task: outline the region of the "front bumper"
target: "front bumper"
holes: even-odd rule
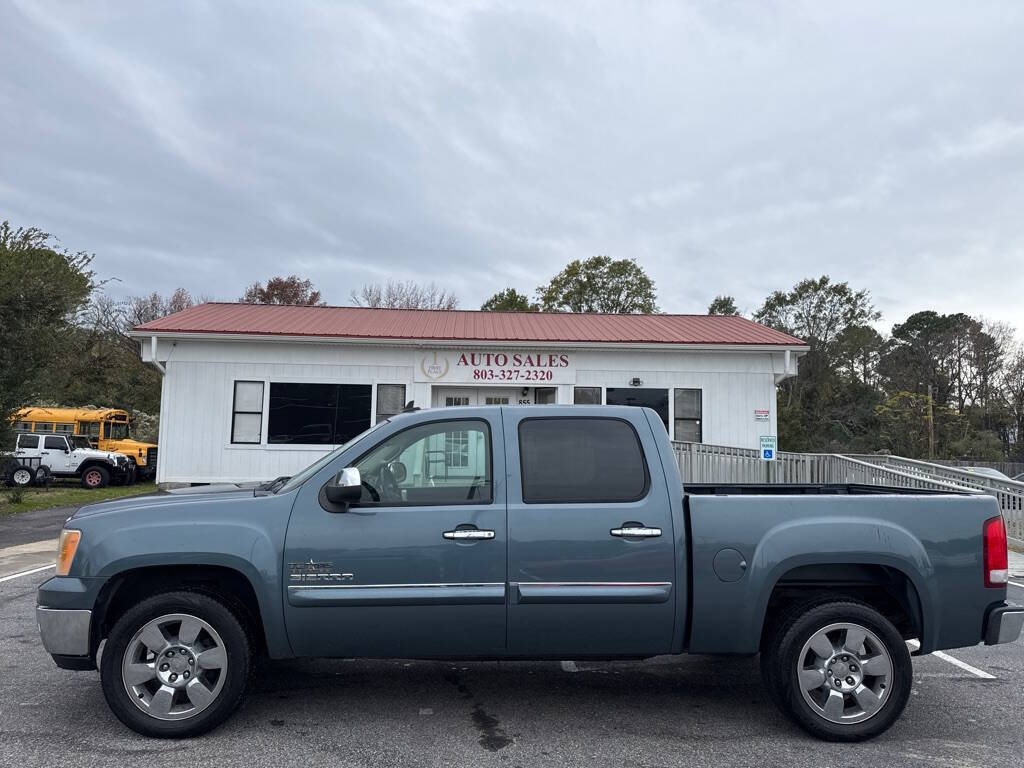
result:
[[[1003,605],[995,608],[989,612],[986,621],[984,639],[985,645],[991,645],[1009,643],[1016,641],[1024,628],[1024,608],[1016,606]]]
[[[37,622],[44,648],[53,656],[88,656],[90,652],[90,631],[92,612],[88,610],[57,609],[38,606],[36,610]]]

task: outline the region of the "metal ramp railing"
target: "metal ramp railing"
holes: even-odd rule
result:
[[[673,446],[684,483],[809,484],[863,484],[935,491],[954,491],[988,494],[996,498],[1006,520],[1009,535],[1019,542],[1024,542],[1024,483],[1000,480],[971,473],[964,470],[901,457],[777,452],[775,462],[761,461],[758,450],[676,441]]]

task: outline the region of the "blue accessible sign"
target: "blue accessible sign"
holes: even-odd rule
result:
[[[760,459],[766,461],[774,461],[777,451],[777,436],[773,435],[760,435]]]

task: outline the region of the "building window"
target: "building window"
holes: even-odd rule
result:
[[[469,433],[463,429],[459,431],[449,431],[445,433],[445,461],[448,468],[464,468],[469,466]]]
[[[238,444],[260,444],[262,437],[262,426],[264,383],[260,381],[234,381],[231,438],[231,442]]]
[[[636,501],[646,495],[649,479],[638,435],[630,424],[620,419],[602,418],[528,418],[519,423],[519,437],[521,464],[522,498],[525,503],[619,503]]]
[[[602,400],[600,387],[580,387],[574,387],[574,404],[601,404]]]
[[[626,387],[628,388],[606,388],[606,405],[625,405],[652,408],[659,416],[668,431],[668,389],[663,389]]]
[[[555,387],[537,387],[534,391],[534,403],[538,405],[555,404],[557,391]],[[600,396],[598,389],[598,397]]]
[[[674,439],[678,441],[693,442],[702,442],[702,389],[674,389]]]
[[[406,388],[403,384],[377,384],[376,421],[380,422],[401,412],[405,406]]]
[[[268,443],[340,445],[369,428],[371,415],[370,407],[372,392],[370,385],[305,383],[281,383],[271,382],[270,386],[268,428]]]

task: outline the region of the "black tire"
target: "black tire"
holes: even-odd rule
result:
[[[182,738],[200,735],[220,725],[239,707],[247,691],[254,667],[253,656],[254,645],[244,622],[227,604],[204,592],[178,591],[155,595],[132,607],[119,618],[111,630],[102,654],[100,670],[103,693],[110,708],[120,721],[139,734],[159,738]],[[185,614],[199,618],[215,629],[223,643],[227,661],[224,667],[225,680],[217,695],[205,709],[187,719],[163,720],[146,713],[133,700],[122,675],[122,666],[126,652],[136,635],[148,622],[170,614]]]
[[[911,693],[913,667],[909,651],[903,638],[890,621],[871,607],[856,601],[831,597],[815,600],[792,607],[774,625],[762,650],[761,665],[762,673],[770,698],[786,715],[805,731],[823,740],[839,742],[855,742],[874,738],[888,729],[902,714]],[[852,624],[868,630],[888,654],[891,672],[882,684],[884,692],[880,708],[858,722],[833,722],[808,702],[801,688],[798,670],[805,664],[801,656],[807,642],[823,629],[838,624]],[[847,699],[854,710],[858,706],[851,694]],[[873,679],[877,688],[879,679],[867,678],[865,683]]]
[[[52,481],[52,476],[49,467],[45,465],[41,465],[36,471],[34,481],[37,486],[46,486]]]
[[[85,468],[81,474],[81,484],[85,487],[91,489],[96,489],[106,487],[110,481],[110,472],[104,467],[97,464]],[[93,484],[93,477],[98,474],[98,481]]]

